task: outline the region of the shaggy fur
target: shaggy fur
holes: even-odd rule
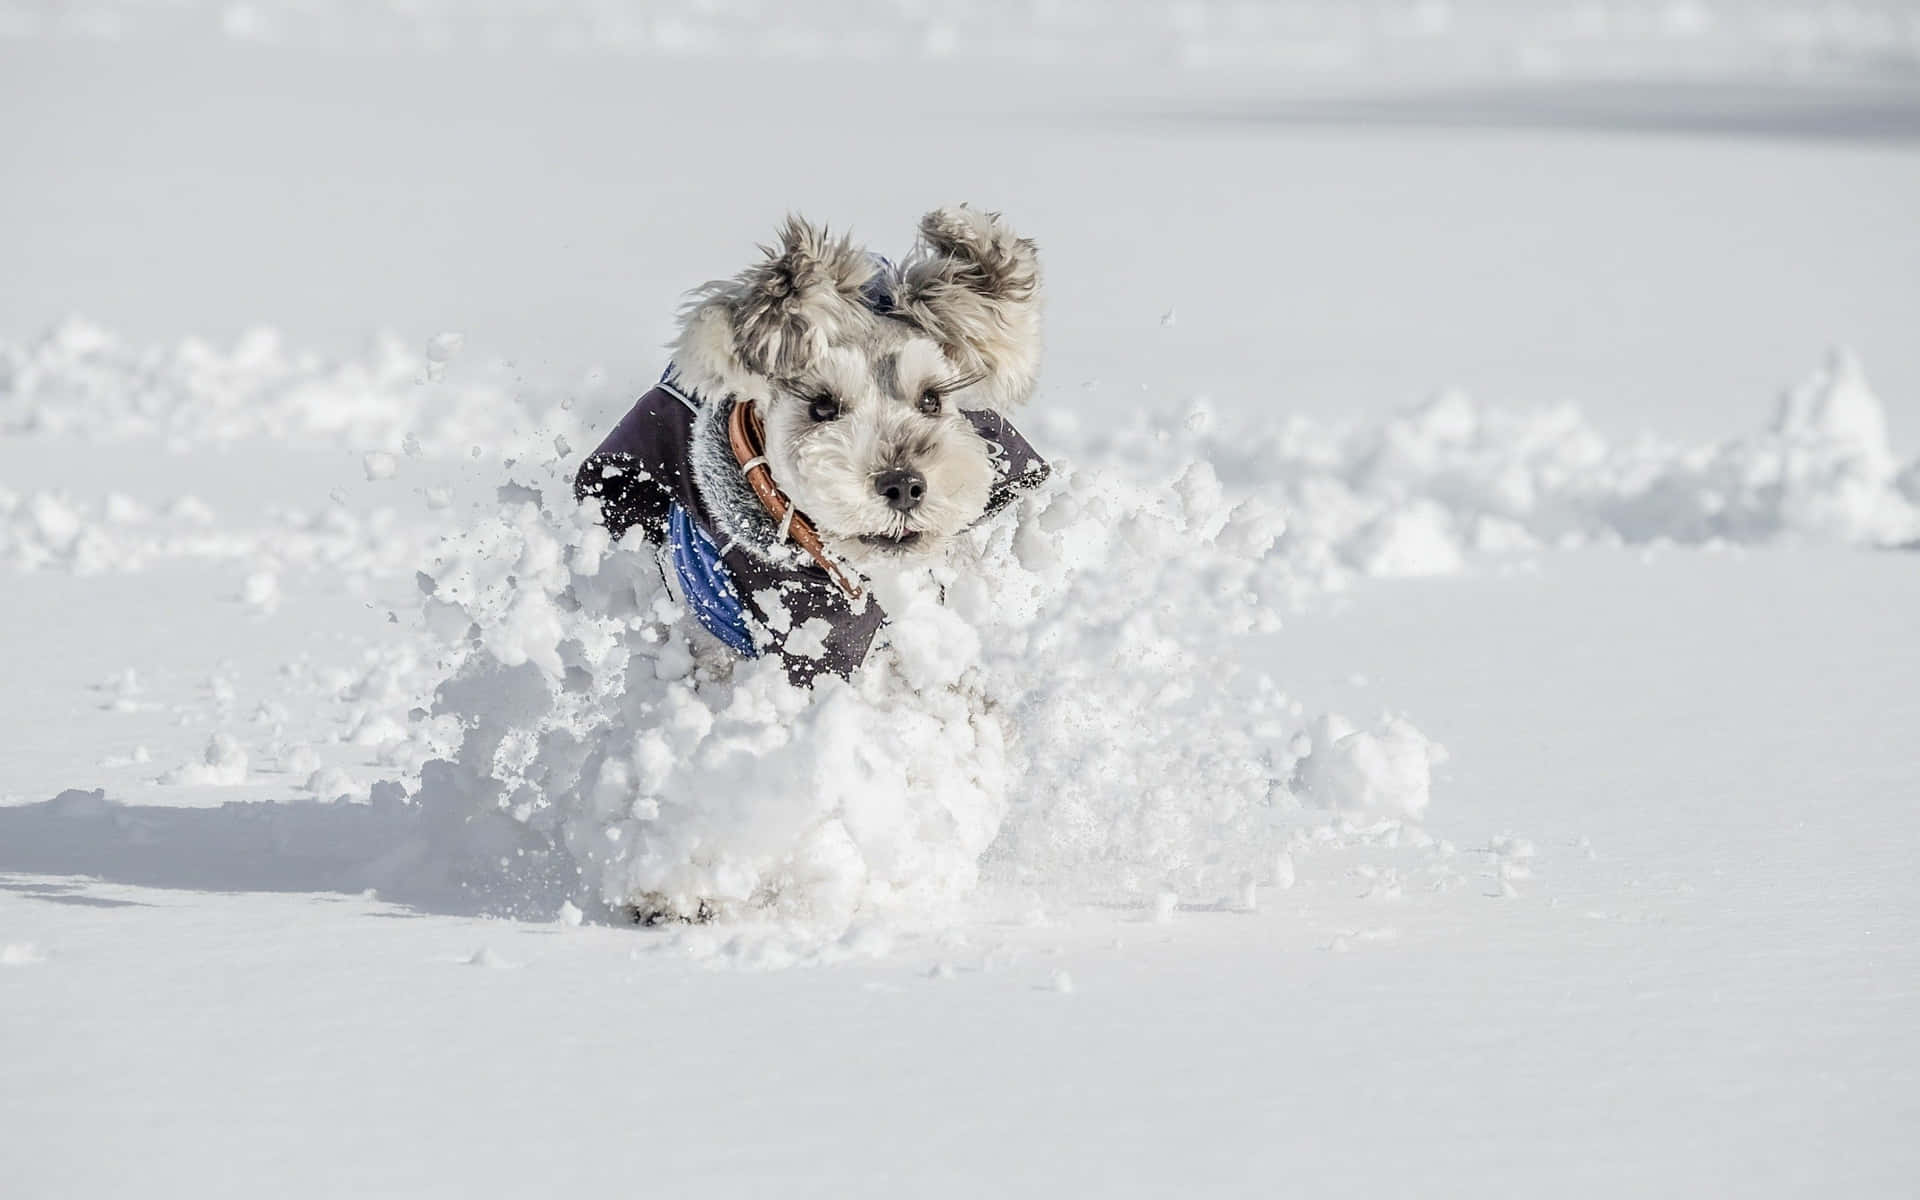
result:
[[[782,566],[798,566],[810,560],[795,545],[779,540],[777,525],[743,476],[729,442],[728,423],[732,404],[722,402],[704,404],[694,418],[688,461],[697,485],[717,525],[732,542],[759,560]]]
[[[1028,400],[1038,374],[1040,345],[1039,265],[1034,242],[1016,235],[997,213],[984,213],[962,206],[928,212],[920,224],[921,241],[905,263],[893,299],[897,313],[935,340],[958,366],[983,375],[983,389],[992,407],[1005,413]]]
[[[765,424],[767,456],[775,481],[810,518],[832,552],[858,564],[880,555],[933,553],[984,513],[995,478],[990,450],[961,409],[1006,411],[1027,399],[1039,362],[1039,276],[1035,248],[996,216],[961,207],[930,212],[920,223],[921,239],[898,272],[881,279],[879,261],[851,242],[791,216],[759,264],[699,291],[685,311],[674,360],[683,384],[715,402],[696,424],[693,463],[704,493],[745,548],[763,558],[790,553],[739,478],[725,435],[725,413],[732,403],[755,403]],[[925,499],[908,514],[894,511],[876,489],[875,480],[894,469],[916,472],[925,482]],[[818,419],[823,404],[835,414]]]

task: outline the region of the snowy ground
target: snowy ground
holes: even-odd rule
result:
[[[713,1194],[1906,1195],[1916,1175],[1920,749],[1920,444],[1920,95],[1912,8],[1783,4],[1515,6],[1275,7],[962,8],[945,22],[846,4],[789,28],[722,5],[657,10],[649,23],[567,6],[0,5],[0,137],[10,148],[0,240],[0,729],[0,1151],[12,1195]],[[429,715],[437,685],[491,653],[551,654],[600,625],[530,626],[548,584],[516,578],[514,609],[461,600],[492,639],[484,652],[442,638],[456,571],[486,572],[474,545],[552,548],[584,588],[569,515],[531,507],[655,372],[678,292],[734,265],[790,206],[898,248],[920,209],[964,197],[1003,208],[1043,243],[1052,291],[1049,369],[1026,427],[1071,474],[1038,546],[1084,550],[1104,522],[1126,537],[1043,587],[1034,626],[1087,667],[1019,735],[1085,758],[1027,781],[1100,815],[1093,835],[1051,844],[1073,815],[983,768],[982,796],[1011,804],[973,890],[895,855],[892,877],[940,886],[826,916],[662,932],[608,924],[594,892],[491,867],[468,791],[422,782],[423,763],[461,752],[458,721]],[[818,905],[884,873],[872,841],[815,880]],[[1274,774],[1261,805],[1231,802],[1249,746]],[[1141,749],[1101,742],[1100,722],[1144,706]],[[848,696],[818,733],[875,728]],[[1137,605],[1137,628],[1105,623],[1089,595]],[[1045,573],[1000,547],[1001,583]],[[555,783],[550,810],[606,818]],[[1045,694],[1003,661],[994,686]],[[560,726],[521,714],[508,744]]]

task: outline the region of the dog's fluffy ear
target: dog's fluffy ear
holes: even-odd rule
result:
[[[851,327],[869,317],[860,293],[876,271],[871,256],[845,236],[835,240],[828,230],[790,214],[780,231],[778,245],[761,247],[765,259],[734,278],[701,288],[684,311],[682,333],[676,348],[676,364],[695,388],[748,396],[762,395],[766,379],[794,374]]]
[[[984,374],[982,389],[996,409],[1012,409],[1029,398],[1037,376],[1041,348],[1039,266],[1035,243],[1016,234],[998,214],[979,211],[963,205],[929,212],[920,222],[920,239],[901,270],[901,277],[892,298],[895,311],[940,343],[949,357],[964,370]]]
[[[768,375],[788,374],[800,368],[847,326],[865,313],[859,294],[876,271],[870,255],[845,236],[835,241],[829,231],[790,214],[782,228],[779,247],[762,247],[767,260],[741,274],[732,315],[736,350],[750,368]]]

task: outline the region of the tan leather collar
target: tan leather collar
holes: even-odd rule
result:
[[[794,543],[815,560],[851,599],[858,599],[861,593],[826,552],[820,538],[811,523],[775,485],[765,458],[763,423],[752,401],[737,401],[733,403],[728,420],[729,441],[735,458],[754,493],[776,523]]]

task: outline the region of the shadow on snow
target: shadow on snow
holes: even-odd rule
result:
[[[124,805],[105,798],[104,791],[71,789],[46,802],[0,808],[0,875],[13,875],[0,888],[53,902],[112,908],[136,902],[87,896],[60,877],[85,877],[116,884],[197,892],[376,893],[380,899],[428,913],[546,918],[555,911],[573,873],[549,847],[480,822],[462,821],[459,829],[445,829],[434,813],[411,803],[243,802],[205,808]]]

